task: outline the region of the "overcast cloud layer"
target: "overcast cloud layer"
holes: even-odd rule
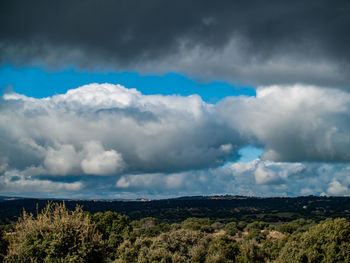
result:
[[[207,104],[195,95],[187,97],[177,96],[143,95],[137,90],[111,84],[91,84],[52,97],[37,99],[14,93],[6,93],[0,101],[0,193],[31,193],[39,191],[51,193],[56,190],[61,194],[75,192],[80,195],[109,191],[114,197],[123,193],[136,192],[140,195],[153,195],[209,194],[226,192],[239,194],[272,195],[331,194],[342,195],[349,194],[350,128],[350,94],[342,90],[320,88],[315,86],[273,86],[257,88],[257,97],[229,97],[216,104]],[[239,157],[238,150],[248,144],[265,148],[262,158],[250,163],[228,164]]]
[[[0,1],[0,63],[15,63],[44,64],[56,67],[75,65],[85,68],[111,68],[115,70],[135,70],[145,72],[161,72],[177,71],[207,79],[224,79],[229,81],[260,85],[305,83],[321,86],[348,88],[350,83],[350,57],[349,50],[350,6],[349,1],[314,0],[308,1],[264,1],[193,1],[189,0],[169,1],[156,0],[144,1],[127,0],[117,1],[108,0],[100,1],[72,1],[66,0],[49,2],[44,0],[27,1],[23,0]]]

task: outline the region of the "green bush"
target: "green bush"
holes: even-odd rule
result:
[[[59,262],[92,262],[105,262],[105,254],[104,245],[100,234],[97,233],[96,227],[90,220],[88,215],[84,214],[81,208],[77,206],[75,211],[68,211],[64,204],[51,204],[49,203],[44,210],[35,217],[32,214],[28,215],[25,211],[15,226],[14,231],[10,233],[8,254],[5,260],[10,263],[29,262],[48,262],[52,263]]]
[[[145,256],[149,253],[149,249],[153,242],[153,239],[148,237],[139,237],[134,241],[136,242],[131,242],[130,240],[126,240],[118,247],[117,251],[118,259],[116,262],[131,263],[146,262],[148,262],[143,260],[145,260]]]
[[[231,236],[235,236],[239,231],[239,229],[237,227],[237,223],[235,222],[229,222],[231,223],[227,223],[225,226],[225,230],[227,234]]]
[[[238,256],[236,257],[236,261],[234,262],[241,263],[252,263],[250,262],[258,263],[262,263],[266,261],[266,256],[265,251],[255,242],[250,240],[242,243],[241,242],[240,248],[240,252]]]
[[[266,232],[268,231],[264,231],[257,229],[251,229],[248,233],[244,238],[247,240],[254,240],[258,242],[261,242],[265,240],[268,233]]]
[[[190,217],[192,218],[188,218],[181,223],[182,227],[182,228],[191,230],[195,231],[199,231],[207,233],[213,232],[214,230],[214,229],[211,225],[211,221],[208,219],[198,218]]]
[[[182,229],[160,234],[158,237],[149,238],[147,237],[138,237],[134,243],[128,240],[122,243],[118,250],[118,260],[115,262],[132,263],[146,263],[150,262],[179,263],[184,263],[188,262],[197,263],[204,262],[208,245],[210,241],[210,236],[202,232]]]
[[[266,261],[269,262],[273,262],[279,255],[281,250],[285,245],[288,239],[286,236],[284,236],[279,239],[268,238],[263,244],[263,247],[262,247],[266,255]]]
[[[328,219],[321,223],[312,227],[309,231],[302,233],[298,233],[291,236],[285,245],[276,261],[277,262],[325,262],[329,263],[336,262],[350,262],[350,222],[345,219],[341,219]]]
[[[100,213],[95,213],[92,217],[93,222],[95,223],[98,231],[102,234],[102,238],[106,243],[106,251],[111,259],[114,259],[115,255],[116,249],[125,239],[129,237],[132,232],[132,228],[130,224],[127,216],[121,215],[117,213],[108,211],[103,213],[99,212]]]
[[[245,231],[248,231],[249,232],[253,230],[263,230],[268,228],[269,226],[270,225],[264,222],[259,221],[255,221],[255,222],[249,224],[245,227]]]
[[[248,224],[244,221],[239,221],[237,224],[237,226],[238,230],[243,231],[244,229],[247,225]]]
[[[239,253],[239,246],[237,242],[233,239],[233,237],[225,235],[222,235],[215,238],[215,239],[211,241],[208,247],[206,259],[206,263],[222,262],[224,263],[235,262],[236,257]]]
[[[192,249],[198,249],[197,246],[206,247],[209,241],[207,234],[196,231],[181,229],[182,230],[173,231],[166,233],[164,233],[157,237],[151,247],[152,251],[154,249],[163,248],[170,252],[171,256],[177,258],[182,258],[181,262],[188,262],[194,254]],[[197,254],[200,251],[196,251]],[[173,260],[172,262],[178,262]],[[205,254],[205,249],[203,251]]]
[[[305,219],[301,218],[301,219],[294,220],[291,222],[282,224],[277,228],[278,230],[279,231],[283,233],[287,233],[291,234],[295,232],[304,232],[308,230],[311,226],[315,225],[315,223],[314,221],[309,219]]]
[[[7,237],[5,235],[4,231],[5,227],[3,226],[1,226],[0,231],[0,262],[3,262],[4,258],[5,257],[7,253],[7,249],[9,244]]]
[[[155,237],[164,232],[168,232],[171,228],[172,227],[168,224],[164,223],[160,223],[158,219],[150,217],[148,217],[142,219],[138,221],[133,221],[132,224],[134,230],[134,234],[137,236]]]

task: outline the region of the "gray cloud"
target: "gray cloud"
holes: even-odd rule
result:
[[[11,170],[0,176],[0,194],[20,194],[26,196],[64,197],[87,198],[135,198],[139,197],[154,198],[161,198],[191,195],[235,194],[240,195],[263,196],[289,196],[312,195],[350,195],[350,189],[349,164],[292,163],[264,161],[259,158],[250,162],[241,162],[213,168],[173,173],[156,173],[126,174],[115,177],[107,176],[78,176],[71,180],[30,176],[34,172],[29,169],[25,171]],[[258,171],[264,169],[265,176]]]
[[[123,193],[127,195],[155,196],[162,197],[168,196],[222,194],[225,193],[241,195],[264,196],[288,196],[313,195],[348,195],[350,192],[349,164],[292,163],[264,161],[259,159],[249,162],[241,162],[223,166],[222,167],[177,173],[165,174],[134,174],[121,176],[117,181],[115,187],[118,194]]]
[[[349,148],[350,144],[350,94],[340,90],[320,88],[312,86],[295,85],[293,86],[274,86],[257,88],[257,98],[229,97],[218,104],[221,114],[227,117],[233,127],[243,134],[256,137],[258,142],[262,143],[266,150],[263,155],[264,159],[279,161],[297,162],[302,161],[333,162],[350,162]]]
[[[38,178],[28,176],[24,171],[11,170],[6,172],[0,176],[0,193],[12,194],[17,195],[22,195],[26,196],[28,194],[39,193],[43,195],[47,194],[49,196],[61,196],[68,195],[71,193],[82,191],[83,185],[81,182],[56,182],[51,180],[45,179],[42,180]]]
[[[349,75],[349,50],[350,40],[348,32],[350,21],[348,14],[350,10],[349,1],[271,1],[267,4],[260,1],[187,1],[183,0],[164,3],[160,0],[144,1],[78,1],[59,1],[52,3],[40,0],[31,1],[15,0],[1,2],[0,45],[2,63],[20,63],[48,64],[52,66],[65,66],[73,64],[90,68],[111,67],[118,70],[140,70],[144,72],[161,72],[173,70],[209,79],[222,79],[257,84],[295,83],[300,82],[348,88],[350,82]]]

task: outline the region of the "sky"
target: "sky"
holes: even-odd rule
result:
[[[52,198],[164,198],[181,196],[226,194],[252,196],[350,195],[350,34],[350,3],[346,1],[315,0],[307,1],[231,1],[183,0],[173,1],[153,0],[148,1],[122,0],[82,1],[4,0],[0,5],[0,195]]]

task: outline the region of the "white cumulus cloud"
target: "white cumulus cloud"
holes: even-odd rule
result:
[[[83,151],[87,154],[86,155],[81,162],[81,167],[83,171],[87,174],[104,175],[115,174],[123,170],[125,165],[123,160],[121,154],[120,154],[114,150],[105,151],[103,147],[100,142],[94,141],[90,141],[85,143],[83,147]]]
[[[35,184],[45,186],[53,191],[55,185],[62,191],[102,191],[162,195],[166,193],[175,195],[228,193],[248,195],[292,195],[325,193],[339,195],[347,194],[350,183],[348,163],[350,159],[350,94],[344,91],[303,85],[258,87],[256,97],[229,97],[214,105],[203,102],[199,95],[185,96],[142,95],[139,91],[112,84],[89,84],[63,94],[41,99],[36,99],[13,93],[5,94],[0,100],[0,179],[2,192],[15,192],[15,186],[19,189],[34,189]],[[239,149],[248,145],[256,145],[266,150],[261,158],[247,163],[227,163],[237,160]],[[15,171],[19,175],[8,177]]]

